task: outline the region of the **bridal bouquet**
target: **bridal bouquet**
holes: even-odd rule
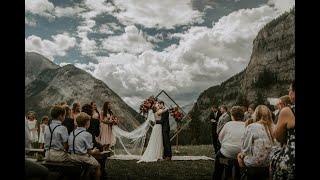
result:
[[[156,98],[155,98],[152,96],[151,95],[148,99],[144,100],[142,104],[140,106],[140,112],[144,113],[148,113],[149,109],[151,109],[155,103],[156,102]]]

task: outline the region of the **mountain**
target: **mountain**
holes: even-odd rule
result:
[[[27,52],[29,53],[25,53],[25,85],[29,84],[31,82],[36,79],[36,78],[43,70],[48,69],[56,69],[61,67],[55,64],[51,61],[43,56],[37,53],[33,52]]]
[[[259,32],[253,42],[253,48],[251,57],[248,66],[241,72],[233,76],[221,84],[209,88],[201,93],[189,114],[193,119],[180,137],[185,137],[185,140],[180,141],[185,143],[204,144],[211,143],[211,126],[208,122],[208,118],[210,111],[210,107],[214,104],[218,106],[224,104],[231,108],[234,105],[249,105],[250,103],[261,104],[268,104],[267,99],[269,97],[279,97],[288,93],[287,90],[292,79],[294,79],[295,71],[295,8],[283,14],[265,25]]]
[[[100,111],[104,102],[109,100],[112,104],[112,108],[114,112],[120,119],[120,126],[125,129],[130,130],[139,125],[143,120],[141,116],[129,106],[113,91],[104,83],[83,70],[80,69],[71,64],[61,67],[54,64],[49,60],[39,54],[26,52],[26,70],[26,78],[25,95],[25,112],[31,110],[37,112],[37,118],[39,119],[44,115],[49,115],[51,106],[64,101],[71,105],[77,101],[83,104],[95,101]]]

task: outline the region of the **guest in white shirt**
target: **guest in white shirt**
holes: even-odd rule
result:
[[[245,122],[243,122],[244,114],[243,109],[239,106],[235,106],[231,108],[231,117],[232,121],[227,122],[223,127],[219,134],[219,140],[221,143],[221,147],[219,151],[216,156],[214,170],[213,179],[221,179],[223,171],[223,166],[220,162],[220,158],[223,158],[236,159],[237,155],[241,150],[241,138],[243,137],[245,130]],[[237,161],[235,161],[236,168],[236,175],[240,180],[240,172],[239,167],[237,163]],[[233,175],[232,174],[232,167],[226,169],[225,177]]]

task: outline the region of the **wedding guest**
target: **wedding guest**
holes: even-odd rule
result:
[[[243,137],[245,130],[245,124],[243,121],[244,115],[243,108],[239,106],[233,106],[230,111],[231,113],[231,117],[232,121],[227,122],[222,129],[219,135],[219,140],[221,143],[221,147],[216,156],[214,170],[213,179],[217,179],[219,180],[222,178],[223,168],[224,164],[223,166],[220,162],[220,159],[223,158],[235,159],[237,158],[237,154],[241,151],[241,147],[242,143],[241,138]],[[240,170],[238,164],[239,163],[235,163],[235,179],[240,179]],[[232,173],[232,167],[230,167],[226,169],[225,178],[231,177]]]
[[[247,169],[247,180],[253,179],[251,180],[267,179],[269,176],[269,171],[268,167],[270,162],[269,155],[274,144],[274,140],[272,134],[273,125],[271,112],[266,105],[259,105],[255,110],[255,122],[247,126],[245,132],[241,149],[241,151],[238,155],[238,161],[240,166]]]
[[[277,113],[275,115],[275,119],[274,123],[277,124],[280,111],[285,107],[290,107],[292,103],[291,104],[290,96],[288,95],[284,95],[286,96],[283,96],[279,98],[277,103],[276,105],[278,109]]]
[[[90,134],[91,132],[92,138],[93,146],[98,148],[100,149],[102,148],[100,143],[98,142],[97,142],[96,138],[99,137],[100,133],[100,120],[98,119],[93,119],[92,117],[93,113],[93,109],[91,105],[89,104],[84,104],[81,109],[81,112],[83,112],[87,114],[91,117],[90,120],[90,125],[88,129],[87,130]]]
[[[25,148],[31,148],[32,143],[31,138],[30,131],[28,123],[28,120],[26,116],[25,119]]]
[[[78,127],[73,131],[71,133],[68,139],[69,151],[69,153],[71,153],[70,157],[73,161],[88,164],[92,166],[95,170],[95,177],[96,179],[100,179],[101,174],[100,165],[98,161],[91,155],[98,153],[99,153],[99,150],[93,148],[92,136],[90,132],[85,131],[89,128],[91,116],[83,112],[81,112],[76,118],[77,123]]]
[[[295,81],[292,81],[289,91],[289,96],[291,101],[293,105],[292,106],[282,108],[279,115],[278,121],[274,130],[273,134],[277,141],[285,145],[281,148],[274,152],[271,156],[272,160],[271,161],[271,175],[273,180],[295,179],[295,105],[294,107],[295,101]]]
[[[255,105],[254,104],[250,104],[248,108],[248,110],[246,113],[245,111],[244,120],[245,121],[250,118],[252,118],[252,116],[255,110]]]
[[[66,112],[65,111],[64,107],[63,107],[59,105],[55,105],[51,110],[51,114],[52,120],[48,127],[45,130],[44,136],[46,153],[45,157],[47,161],[53,161],[62,162],[67,161],[69,160],[69,156],[67,152],[66,152],[68,148],[68,132],[66,127],[62,125],[63,120],[64,122]]]
[[[113,141],[112,126],[114,122],[112,116],[113,118],[113,113],[111,109],[111,103],[109,102],[105,102],[103,106],[103,109],[101,113],[101,119],[100,117],[101,122],[100,124],[101,128],[100,137],[99,135],[100,142],[102,145],[106,145],[106,149],[110,149],[111,144],[112,146]]]
[[[46,179],[49,173],[49,171],[45,166],[41,165],[40,164],[27,159],[25,159],[25,178],[27,179],[38,178],[42,179]],[[30,134],[27,117],[25,117],[25,148],[31,148],[31,143]]]
[[[92,118],[94,119],[98,119],[99,121],[100,117],[100,114],[97,108],[97,106],[95,102],[91,102],[90,105],[91,105],[93,109],[93,113]]]
[[[46,128],[48,128],[49,117],[47,116],[43,116],[42,120],[41,121],[40,127],[39,138],[40,148],[43,149],[44,149],[44,133]]]
[[[209,119],[211,123],[212,135],[212,141],[215,153],[216,155],[219,149],[220,149],[218,145],[218,140],[217,127],[217,123],[221,115],[221,113],[215,105],[213,107],[212,105],[210,116],[209,114]]]
[[[223,105],[220,108],[221,116],[219,118],[217,125],[217,132],[218,136],[221,130],[225,124],[226,123],[232,120],[231,119],[231,118],[229,114],[228,115],[228,111],[227,106]]]
[[[67,128],[68,132],[69,135],[72,131],[73,131],[75,127],[74,120],[71,113],[71,108],[70,110],[69,106],[65,105],[66,106],[63,106],[66,112],[65,118],[62,124],[63,125]]]
[[[74,120],[75,127],[77,125],[76,122],[76,117],[81,111],[81,106],[79,102],[75,102],[74,104],[73,102],[72,111],[71,115]]]
[[[38,135],[38,124],[36,119],[35,112],[31,111],[30,110],[27,114],[28,124],[30,135],[31,140],[32,148],[36,148],[36,145],[38,141],[39,136]]]

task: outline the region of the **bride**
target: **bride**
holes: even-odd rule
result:
[[[154,119],[156,123],[153,127],[152,132],[150,137],[149,142],[146,149],[141,158],[137,163],[144,162],[153,162],[157,161],[163,157],[163,147],[162,132],[162,128],[161,124],[158,124],[161,119],[161,114],[162,110],[159,106],[157,102],[152,109],[156,110],[154,111],[150,109],[148,113],[148,118],[152,118],[153,121]]]

